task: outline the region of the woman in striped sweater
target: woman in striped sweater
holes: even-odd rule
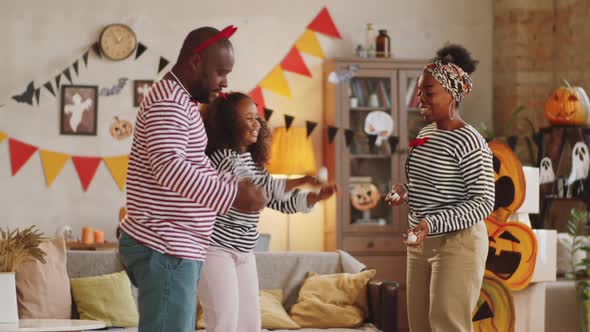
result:
[[[297,187],[306,184],[317,184],[315,177],[307,176],[291,180],[275,179],[266,170],[264,166],[269,160],[270,131],[258,114],[257,107],[247,95],[240,93],[233,93],[216,98],[208,109],[205,125],[209,141],[206,151],[213,165],[221,173],[229,173],[241,179],[249,179],[263,189],[267,198],[267,206],[284,213],[309,212],[316,202],[329,198],[336,190],[335,185],[323,185],[318,192],[300,191]],[[255,258],[252,251],[259,236],[257,229],[259,213],[246,212],[231,208],[228,213],[217,217],[201,276],[198,292],[205,310],[205,322],[208,332],[252,332],[261,330],[260,313],[258,301],[258,279]]]
[[[480,293],[488,250],[488,239],[484,220],[493,210],[495,193],[494,189],[493,156],[484,139],[473,127],[463,121],[459,112],[459,104],[472,88],[471,74],[477,63],[462,46],[450,45],[438,51],[435,60],[426,66],[418,84],[421,113],[425,120],[432,123],[422,129],[415,140],[410,143],[410,150],[406,164],[406,172],[408,183],[395,185],[387,199],[390,204],[395,205],[408,201],[409,206],[409,231],[403,240],[408,245],[407,266],[407,292],[408,314],[411,332],[450,331],[465,332],[472,331],[471,315]]]

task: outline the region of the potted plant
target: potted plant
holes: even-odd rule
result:
[[[587,233],[586,229],[588,221],[588,211],[573,208],[570,213],[570,218],[568,221],[567,229],[568,233],[571,237],[571,246],[568,250],[571,256],[573,271],[566,273],[566,278],[575,280],[577,294],[580,310],[580,331],[590,331],[590,260],[587,255],[590,251],[590,247],[584,245],[584,237]],[[581,250],[587,254],[580,262],[576,263],[576,253]]]
[[[18,322],[18,315],[15,278],[15,273],[20,264],[30,261],[37,260],[45,264],[45,252],[38,247],[45,238],[39,231],[35,229],[34,225],[22,231],[18,229],[12,231],[0,229],[0,295],[0,323],[14,323]]]

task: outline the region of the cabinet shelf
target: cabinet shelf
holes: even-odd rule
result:
[[[355,108],[350,108],[350,111],[357,112],[362,112],[381,111],[387,112],[389,113],[391,109],[390,108],[378,107],[353,107]]]
[[[351,154],[351,158],[354,159],[387,159],[391,158],[391,155],[386,155],[368,154]]]

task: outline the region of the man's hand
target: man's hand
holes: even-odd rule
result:
[[[245,212],[257,212],[261,210],[265,207],[266,203],[266,197],[262,189],[257,186],[249,180],[245,179],[238,182],[238,191],[235,199],[233,205],[235,209]]]

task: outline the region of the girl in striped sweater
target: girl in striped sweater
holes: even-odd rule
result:
[[[249,179],[262,188],[266,195],[268,207],[284,213],[309,212],[316,202],[329,198],[336,190],[335,185],[322,185],[318,192],[300,191],[297,187],[306,184],[316,185],[317,181],[313,176],[307,176],[290,180],[273,178],[264,167],[269,158],[270,132],[264,121],[259,117],[257,107],[247,95],[240,93],[232,93],[216,98],[208,108],[205,125],[209,141],[206,151],[213,165],[221,173],[229,173],[241,179]],[[252,251],[259,236],[257,228],[259,213],[250,213],[231,208],[227,214],[217,216],[209,248],[202,271],[198,294],[205,309],[205,322],[208,332],[261,331],[261,326],[258,300],[258,279],[255,258]]]

